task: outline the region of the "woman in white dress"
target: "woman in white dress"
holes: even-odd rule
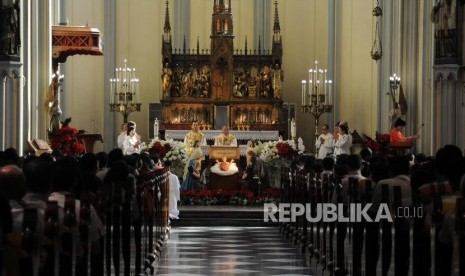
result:
[[[351,143],[350,138],[348,134],[348,127],[345,125],[340,125],[339,128],[338,138],[335,142],[334,147],[334,152],[336,156],[340,155],[341,154],[345,154],[350,155],[350,151]]]
[[[129,155],[135,153],[139,153],[140,151],[141,138],[136,132],[136,124],[133,122],[129,122],[127,125],[127,135],[125,138],[123,146],[123,152],[125,155]]]

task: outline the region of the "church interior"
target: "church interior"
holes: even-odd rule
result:
[[[465,131],[464,0],[97,0],[2,0],[0,12],[0,275],[368,275],[465,275]]]

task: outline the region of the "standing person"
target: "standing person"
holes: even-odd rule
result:
[[[178,219],[179,217],[179,211],[177,208],[177,203],[180,199],[180,187],[181,187],[178,176],[174,174],[170,171],[171,165],[171,161],[166,161],[165,163],[165,167],[168,171],[169,179],[169,215],[171,219]]]
[[[405,121],[399,118],[395,121],[394,126],[395,127],[391,130],[390,135],[390,143],[397,143],[395,142],[405,143],[414,142],[417,137],[418,136],[413,136],[405,137],[403,133],[403,129],[406,125]]]
[[[124,142],[127,135],[127,123],[123,123],[121,126],[121,131],[119,135],[118,136],[117,140],[118,148],[122,149],[123,151],[124,146]]]
[[[206,141],[205,136],[204,134],[200,132],[198,122],[193,122],[192,125],[192,130],[188,133],[186,135],[184,141],[185,146],[186,144],[186,151],[189,157],[193,152],[194,150],[194,145],[197,145],[196,144],[200,146],[206,145]]]
[[[139,153],[140,151],[141,138],[136,132],[136,124],[132,121],[127,124],[127,135],[125,138],[123,146],[123,154],[125,155],[129,155],[135,153]]]
[[[200,186],[201,174],[201,162],[203,155],[202,151],[200,147],[195,147],[192,153],[189,158],[189,160],[186,165],[184,173],[183,182],[181,186],[181,190],[192,190],[196,189]]]
[[[264,188],[268,188],[269,184],[269,179],[268,181],[267,173],[265,168],[264,161],[257,157],[254,151],[248,151],[246,154],[247,164],[246,169],[242,177],[243,180],[247,180],[249,186],[250,185],[254,182],[253,181],[254,177],[258,177],[260,180],[262,190]],[[254,189],[259,187],[253,187]]]
[[[221,134],[215,138],[215,146],[232,146],[236,147],[237,145],[237,141],[236,137],[229,133],[229,127],[227,126],[223,126],[222,129],[222,134]]]
[[[351,144],[349,135],[348,134],[348,129],[346,125],[341,125],[340,123],[339,128],[339,134],[337,140],[335,138],[334,148],[334,152],[336,156],[343,154],[351,155],[350,154],[350,148]]]
[[[329,131],[329,127],[326,123],[321,126],[321,133],[317,139],[315,143],[317,149],[319,149],[318,152],[318,159],[323,159],[329,155],[333,153],[334,145],[334,141],[333,136]]]

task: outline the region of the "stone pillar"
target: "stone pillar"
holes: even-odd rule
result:
[[[0,61],[0,151],[10,147],[16,148],[19,154],[23,153],[24,148],[23,146],[25,142],[23,138],[23,134],[24,114],[25,110],[23,109],[24,103],[23,89],[20,81],[22,74],[22,64],[18,61],[8,61]]]
[[[433,141],[435,150],[447,144],[459,145],[464,142],[457,139],[462,135],[458,135],[464,126],[456,123],[461,121],[457,119],[457,113],[461,113],[459,109],[458,111],[456,102],[459,97],[458,92],[460,90],[458,74],[460,67],[459,65],[434,65],[433,70],[435,85],[434,84],[436,99],[434,104],[435,116],[437,119],[430,123],[434,124],[431,128],[436,130],[435,141]]]
[[[116,146],[116,141],[115,120],[115,114],[110,111],[109,102],[111,90],[110,92],[109,78],[115,78],[116,56],[116,9],[117,1],[105,1],[104,10],[104,15],[105,17],[104,24],[105,41],[106,45],[105,47],[104,64],[104,127],[103,137],[104,141],[104,150],[108,152]],[[120,129],[118,125],[116,129]]]

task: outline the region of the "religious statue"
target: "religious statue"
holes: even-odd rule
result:
[[[247,89],[248,83],[247,85],[246,79],[243,73],[241,72],[234,72],[234,96],[240,98],[249,96],[247,94]]]
[[[172,98],[173,97],[180,97],[181,95],[181,89],[182,85],[181,74],[177,71],[175,71],[172,80],[171,89],[170,93]]]
[[[435,56],[436,58],[449,57],[457,57],[457,39],[456,20],[457,11],[456,9],[457,5],[456,0],[439,0],[436,5],[434,5],[431,15],[431,19],[433,23],[436,23],[435,36],[435,52],[436,50]]]
[[[229,127],[225,126],[223,126],[222,129],[222,134],[221,134],[215,138],[215,146],[237,146],[237,141],[236,137],[229,133]]]
[[[163,69],[162,78],[162,87],[163,97],[166,97],[170,95],[171,85],[172,84],[171,82],[172,70],[168,67],[168,63]]]
[[[291,139],[295,139],[296,137],[296,123],[294,118],[292,118],[291,123]]]
[[[272,96],[272,84],[269,70],[264,71],[266,72],[261,72],[260,86],[261,92],[261,96],[265,98],[270,98],[268,97]]]
[[[208,98],[209,97],[210,87],[210,75],[208,70],[205,66],[205,68],[202,68],[201,74],[199,78],[199,85],[200,97],[204,98]]]
[[[19,17],[20,13],[19,4],[19,0],[14,1],[12,0],[3,0],[0,9],[0,54],[9,55],[16,55],[19,53],[20,41],[20,22]]]
[[[283,79],[282,71],[280,68],[279,69],[277,64],[275,70],[273,70],[273,79],[272,83],[274,94],[274,98],[277,99],[281,99],[282,83],[282,77]]]
[[[64,76],[59,74],[57,70],[53,76],[52,81],[49,87],[49,92],[48,99],[46,103],[50,116],[49,131],[53,133],[60,128],[60,119],[62,112],[60,106],[60,101],[59,90],[62,83],[64,79]]]
[[[158,118],[155,118],[154,123],[154,137],[158,137],[159,133],[159,122]]]

